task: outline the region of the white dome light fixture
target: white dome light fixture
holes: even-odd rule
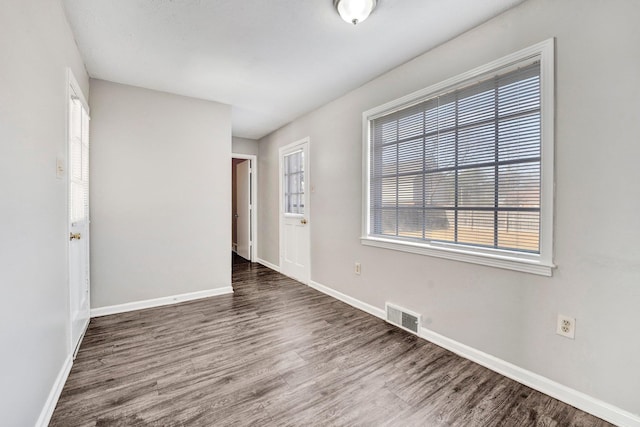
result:
[[[369,16],[376,6],[378,0],[334,0],[334,5],[344,21],[355,25],[365,20]]]

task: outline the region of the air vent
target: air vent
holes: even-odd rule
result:
[[[386,320],[390,323],[395,325],[415,334],[418,334],[418,330],[421,316],[405,309],[386,302]]]

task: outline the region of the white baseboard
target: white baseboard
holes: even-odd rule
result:
[[[164,297],[115,305],[96,308],[91,309],[91,317],[97,317],[155,307],[167,305],[204,298],[226,294],[233,293],[233,288],[229,286],[227,287],[217,288],[213,289],[188,293]]]
[[[280,267],[276,265],[262,259],[258,258],[256,258],[255,262],[256,262],[277,272],[280,272]]]
[[[349,296],[312,280],[311,279],[309,286],[319,291],[335,298],[353,307],[379,318],[384,319],[385,317],[385,310],[376,307]]]
[[[491,370],[552,397],[607,421],[620,426],[640,426],[640,417],[631,413],[540,375],[466,345],[439,334],[426,328],[421,328],[419,336],[458,355],[481,365]]]
[[[491,370],[561,401],[621,427],[640,427],[640,416],[634,414],[554,381],[530,371],[439,334],[426,328],[421,328],[419,332],[420,337]],[[310,281],[310,287],[326,294],[379,318],[385,319],[385,310],[368,304],[314,281]]]
[[[73,355],[69,354],[65,360],[51,389],[44,406],[36,423],[36,427],[44,427],[48,426],[56,406],[59,398],[70,372],[73,362]]]

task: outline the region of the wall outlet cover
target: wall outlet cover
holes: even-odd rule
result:
[[[559,314],[557,318],[557,327],[556,332],[557,334],[571,339],[575,339],[575,333],[576,319],[571,317]]]

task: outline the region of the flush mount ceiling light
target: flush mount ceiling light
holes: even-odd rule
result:
[[[376,6],[377,2],[376,0],[334,0],[334,5],[344,21],[355,25],[365,20],[371,13]]]

